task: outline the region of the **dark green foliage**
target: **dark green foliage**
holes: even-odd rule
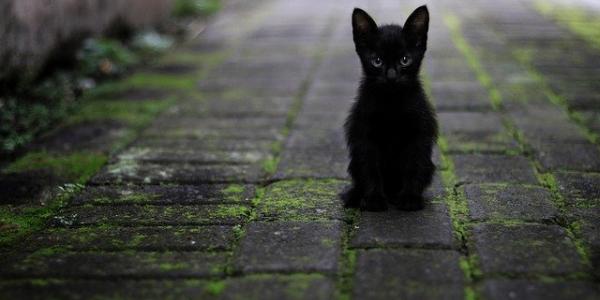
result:
[[[80,72],[85,76],[90,76],[96,78],[110,77],[122,74],[127,68],[136,63],[138,59],[136,55],[117,41],[104,39],[99,40],[95,39],[89,39],[85,41],[83,48],[78,52],[78,60],[80,64]]]

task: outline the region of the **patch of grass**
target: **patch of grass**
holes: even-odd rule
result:
[[[102,167],[106,163],[107,159],[106,155],[102,154],[81,152],[69,154],[53,154],[45,152],[30,152],[16,161],[7,166],[3,171],[5,173],[15,173],[43,169],[48,169],[58,176],[70,182],[83,184]]]

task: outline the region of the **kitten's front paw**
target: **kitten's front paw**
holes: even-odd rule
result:
[[[389,208],[386,202],[383,198],[377,198],[369,197],[364,199],[366,200],[362,202],[360,206],[361,210],[370,211],[385,211]]]
[[[425,204],[425,202],[422,196],[418,195],[402,195],[397,198],[397,200],[393,201],[393,203],[397,208],[401,210],[412,211],[420,210],[424,208]]]

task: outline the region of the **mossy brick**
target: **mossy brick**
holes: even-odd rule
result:
[[[437,250],[401,249],[372,250],[359,250],[354,279],[354,286],[352,294],[355,299],[464,299],[463,275],[459,265],[460,255],[457,251]]]
[[[528,224],[512,225],[490,224],[480,224],[473,227],[471,233],[472,237],[471,241],[474,253],[478,257],[481,270],[484,274],[545,275],[565,275],[586,270],[572,240],[564,229],[556,225],[542,225]]]
[[[320,272],[333,274],[337,271],[342,233],[341,223],[337,221],[317,222],[252,222],[246,228],[246,233],[240,243],[239,250],[235,255],[234,268],[242,273],[265,272]]]
[[[567,114],[560,109],[549,105],[533,105],[522,106],[520,110],[511,111],[510,114],[514,122],[517,129],[522,133],[525,140],[532,144],[537,143],[584,143],[588,142],[586,138],[576,124],[570,121]]]
[[[338,152],[315,150],[300,150],[284,149],[279,163],[277,167],[277,171],[273,177],[274,179],[279,180],[298,178],[317,178],[324,179],[329,178],[344,179],[348,178],[347,171],[348,162],[347,153],[344,151],[336,151]]]
[[[117,89],[117,91],[107,89],[106,92],[100,89],[100,93],[94,94],[93,93],[92,97],[98,100],[102,100],[106,99],[109,100],[132,101],[154,101],[168,98],[173,95],[173,91],[169,91],[165,89],[162,89],[146,87],[142,88],[135,88]]]
[[[110,225],[131,226],[181,225],[238,224],[245,220],[250,213],[250,208],[242,205],[172,205],[168,206],[158,205],[138,205],[100,206],[87,206],[72,207],[63,210],[51,219],[50,224],[59,227],[74,227],[106,224]]]
[[[267,187],[264,195],[257,204],[256,209],[258,218],[268,220],[315,220],[342,219],[344,215],[342,203],[338,195],[346,183],[345,181],[327,179],[323,180],[310,179],[308,180],[292,180],[275,182]]]
[[[520,156],[513,156],[490,154],[462,154],[451,156],[453,160],[456,174],[460,181],[466,183],[515,183],[536,185],[537,180],[533,171],[533,165],[527,158]]]
[[[146,278],[151,277],[158,278],[181,277],[206,277],[223,275],[228,253],[189,252],[66,252],[41,251],[37,252],[3,265],[0,269],[1,276],[13,278],[51,277],[56,278],[113,278],[117,277],[124,278]]]
[[[322,81],[317,81],[312,85],[310,90],[308,91],[308,95],[313,96],[317,96],[326,97],[333,96],[337,97],[341,99],[351,99],[356,96],[356,82],[348,82],[344,84],[340,83],[334,83],[329,81],[321,80]]]
[[[116,251],[125,250],[148,251],[183,251],[228,250],[232,248],[235,237],[233,226],[215,225],[184,227],[165,226],[161,227],[125,227],[75,228],[71,229],[57,228],[47,229],[27,237],[17,246],[19,251],[26,252],[44,248],[48,248],[56,246],[66,250],[75,251]]]
[[[0,282],[0,297],[8,299],[88,299],[92,298],[109,299],[261,299],[269,300],[290,299],[331,299],[335,292],[335,283],[332,279],[317,274],[261,275],[234,277],[222,280],[206,279],[132,279],[122,278],[118,280],[84,279],[22,279]]]
[[[205,139],[157,137],[139,139],[132,144],[133,147],[146,148],[168,148],[176,150],[185,150],[194,149],[198,151],[202,151],[206,150],[211,151],[244,151],[248,150],[261,151],[268,151],[273,143],[273,138],[261,139],[248,139],[226,138],[209,138]]]
[[[233,111],[227,115],[208,115],[198,119],[198,116],[189,116],[182,112],[176,107],[170,109],[167,113],[157,118],[153,124],[153,128],[158,129],[165,129],[167,130],[183,128],[199,128],[217,130],[248,129],[260,130],[279,129],[286,125],[286,116],[265,116],[257,115],[237,114]],[[195,105],[201,106],[205,103],[200,102]],[[172,117],[177,115],[177,119]]]
[[[147,137],[154,138],[158,137],[175,138],[199,139],[222,138],[251,139],[262,139],[281,140],[284,138],[281,133],[281,128],[265,128],[258,130],[254,128],[246,128],[242,127],[238,128],[215,128],[193,127],[180,127],[163,129],[159,126],[149,128],[142,133],[142,137]]]
[[[202,92],[222,92],[234,86],[238,87],[245,90],[252,95],[266,97],[282,97],[296,93],[300,87],[300,82],[297,80],[280,80],[276,82],[273,78],[269,78],[250,80],[248,78],[240,79],[227,79],[217,78],[219,79],[205,80],[198,84],[198,90]]]
[[[83,205],[87,204],[102,205],[139,204],[152,204],[157,205],[180,204],[222,204],[249,203],[254,197],[256,189],[254,185],[230,183],[232,184],[207,184],[185,185],[143,185],[139,186],[135,185],[113,186],[88,186],[82,192],[78,194],[70,201],[70,205]]]
[[[186,299],[195,298],[210,299],[211,295],[206,289],[212,281],[204,279],[127,279],[121,278],[117,280],[95,279],[23,279],[0,282],[0,297],[8,299],[30,299],[34,300],[43,299],[160,299]]]
[[[502,121],[499,114],[488,112],[439,112],[438,117],[442,133],[447,141],[449,152],[478,153],[496,153],[519,152],[518,146],[509,132],[503,129]]]
[[[259,162],[270,155],[267,150],[263,151],[248,150],[240,151],[210,150],[198,151],[195,149],[180,149],[158,148],[147,148],[131,147],[115,157],[117,159],[121,157],[129,158],[134,156],[136,161],[146,163],[164,163],[201,164],[250,164]]]
[[[465,194],[469,209],[469,215],[472,220],[480,221],[485,220],[501,221],[514,220],[549,222],[558,219],[559,212],[553,203],[550,191],[542,187],[528,186],[523,186],[512,184],[483,184],[479,185],[465,185]]]
[[[200,103],[195,103],[192,105],[183,105],[178,109],[183,110],[177,114],[185,114],[223,116],[231,117],[236,116],[263,116],[282,117],[286,116],[292,104],[294,98],[290,94],[286,97],[271,97],[267,98],[248,95],[240,91],[239,95],[234,91],[205,95],[206,99]]]
[[[360,248],[385,247],[423,247],[442,248],[446,249],[451,248],[455,245],[450,217],[446,205],[439,203],[428,203],[424,209],[419,211],[402,211],[392,208],[385,212],[362,212],[356,226],[356,235],[351,241],[350,246]]]
[[[193,65],[180,63],[170,63],[168,64],[161,64],[149,67],[147,71],[160,74],[173,75],[187,75],[198,71],[197,67]]]
[[[237,182],[246,182],[248,183],[261,181],[264,176],[264,172],[260,165],[225,165],[167,164],[145,163],[134,160],[127,160],[123,159],[118,162],[109,165],[102,171],[91,179],[91,184],[119,184],[123,183],[140,184],[160,184],[168,183],[187,184]]]
[[[225,299],[263,299],[268,300],[291,299],[330,299],[334,298],[335,292],[335,283],[331,278],[318,274],[292,274],[288,275],[272,274],[259,274],[227,279],[224,282],[225,286],[220,295]]]
[[[522,279],[490,279],[483,282],[480,289],[482,297],[492,300],[509,299],[529,299],[533,300],[568,299],[576,299],[589,300],[596,299],[600,293],[598,286],[591,282],[579,281],[567,281],[547,282]]]
[[[430,94],[437,110],[442,111],[488,111],[492,109],[488,99],[488,93],[478,82],[454,82],[450,81],[448,82],[440,82],[432,84]]]
[[[576,171],[600,171],[600,151],[597,145],[590,143],[570,143],[536,143],[531,146],[535,157],[539,162],[542,171],[553,171],[557,170]]]
[[[110,152],[114,144],[127,136],[131,132],[124,123],[116,120],[108,120],[103,120],[85,121],[80,123],[72,124],[60,127],[34,141],[29,147],[33,150],[38,151],[43,151],[60,153],[86,151],[92,151],[106,153]]]
[[[600,174],[594,173],[572,172],[555,172],[554,176],[556,180],[556,186],[565,201],[569,206],[576,207],[581,207],[598,206],[600,203]]]
[[[26,204],[45,205],[51,201],[56,195],[58,191],[57,187],[68,181],[50,170],[40,169],[35,170],[4,174],[0,173],[0,205],[13,204]]]

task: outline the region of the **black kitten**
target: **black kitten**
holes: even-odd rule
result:
[[[419,70],[426,48],[429,14],[426,6],[421,6],[410,15],[403,28],[397,25],[387,25],[378,27],[372,18],[363,10],[355,8],[352,16],[353,36],[356,49],[362,65],[363,75],[357,98],[345,123],[346,136],[350,157],[348,171],[352,178],[352,187],[342,195],[346,207],[358,207],[362,209],[375,211],[388,209],[386,200],[405,210],[421,209],[424,204],[422,193],[431,182],[435,167],[431,161],[432,149],[437,137],[437,124],[433,110],[428,102],[418,75]]]

